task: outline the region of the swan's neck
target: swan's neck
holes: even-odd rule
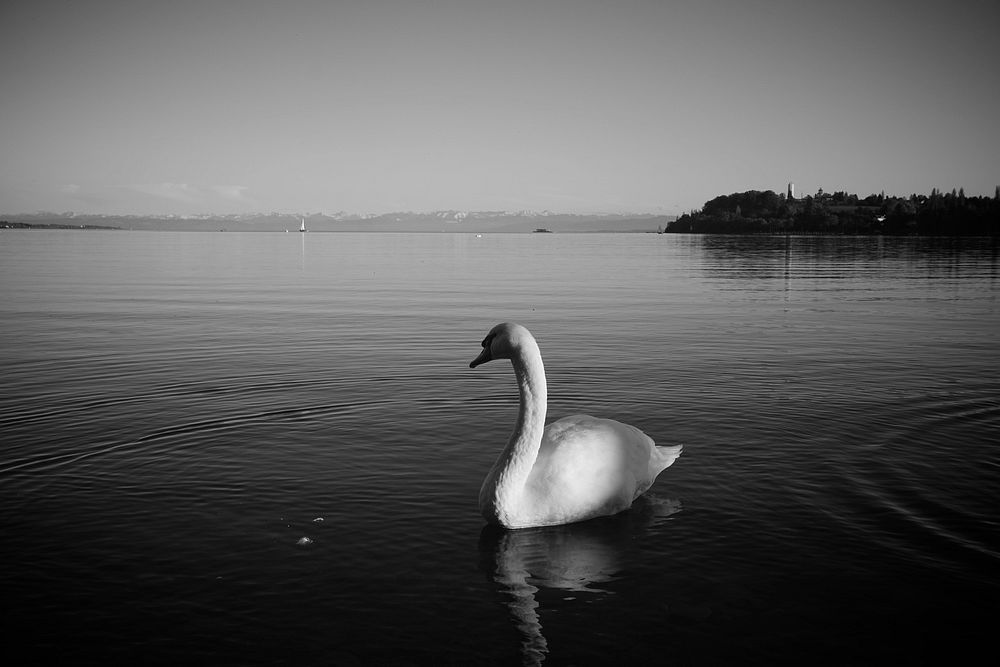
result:
[[[513,432],[483,485],[480,496],[480,508],[488,519],[503,521],[503,515],[516,511],[523,490],[536,459],[544,430],[547,402],[547,388],[543,363],[537,344],[533,340],[523,346],[511,360],[517,380],[520,398],[518,419]]]

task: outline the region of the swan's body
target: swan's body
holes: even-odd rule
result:
[[[525,327],[505,322],[494,327],[483,341],[483,351],[470,367],[495,359],[509,358],[513,366],[520,390],[520,406],[517,424],[507,444],[484,481],[479,498],[480,511],[487,520],[511,528],[565,524],[618,513],[629,508],[635,499],[647,490],[661,471],[671,465],[681,453],[682,446],[658,447],[638,428],[612,420],[574,414],[544,426],[547,403],[546,379],[540,352],[534,338]]]

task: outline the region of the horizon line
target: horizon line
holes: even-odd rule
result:
[[[331,217],[337,216],[367,218],[395,215],[431,215],[445,213],[462,214],[466,217],[475,214],[554,216],[647,216],[656,217],[677,215],[673,213],[646,211],[599,211],[584,213],[564,211],[521,209],[510,210],[500,209],[451,209],[415,210],[404,210],[386,211],[382,213],[337,211],[328,213],[323,211],[303,212],[261,211],[214,213],[165,213],[159,212],[133,213],[119,213],[37,210],[32,212],[0,213],[0,218],[45,215],[64,217],[91,216],[110,217],[196,218],[246,216],[277,216],[300,217],[316,216]]]

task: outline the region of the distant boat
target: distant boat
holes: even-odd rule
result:
[[[299,232],[307,232],[305,225],[304,217],[302,217],[300,225]]]
[[[551,230],[544,228],[536,228],[533,233],[552,233]]]

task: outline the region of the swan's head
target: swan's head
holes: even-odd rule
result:
[[[519,353],[526,346],[535,345],[535,340],[527,328],[515,323],[501,323],[492,328],[482,342],[483,349],[479,356],[470,363],[470,368],[474,368],[479,365],[497,359],[510,359]]]

